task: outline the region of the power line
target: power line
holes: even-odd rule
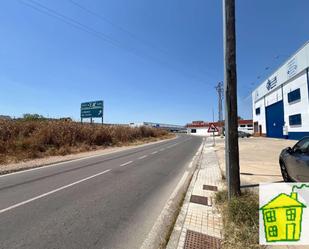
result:
[[[74,0],[66,0],[68,1],[72,4],[86,12],[91,15],[101,20],[102,21],[107,23],[119,30],[128,35],[135,40],[151,48],[156,50],[162,54],[169,56],[171,55],[169,52],[140,37],[135,34],[127,29],[120,25],[115,23],[101,14],[99,14],[96,12],[79,3]],[[177,60],[172,59],[175,61]]]
[[[37,11],[55,18],[65,23],[83,31],[88,33],[88,34],[96,36],[96,37],[105,41],[116,47],[123,48],[121,43],[113,38],[107,35],[88,26],[72,18],[58,12],[44,5],[33,0],[19,0],[20,2]],[[134,53],[134,51],[129,51]],[[124,49],[128,49],[130,48],[126,48]],[[31,4],[28,3],[30,2]]]
[[[183,75],[188,78],[194,79],[196,81],[206,83],[195,76],[190,75],[186,72],[182,71],[180,72],[172,66],[168,64],[164,63],[153,57],[148,55],[142,54],[137,50],[127,46],[125,46],[117,40],[109,36],[78,21],[44,5],[33,0],[19,0],[19,2],[41,13],[57,19],[75,28],[85,32],[98,38],[118,48],[124,49],[137,56],[157,63],[164,67],[167,67],[172,70]]]
[[[83,10],[89,14],[92,15],[101,20],[120,30],[130,36],[134,39],[140,42],[145,44],[150,47],[160,50],[162,49],[159,49],[155,46],[147,41],[138,37],[130,31],[119,25],[113,22],[112,21],[101,14],[99,14],[86,7],[83,5],[72,0],[68,0],[70,3],[74,5]]]
[[[276,61],[274,61],[271,66],[269,65],[264,67],[264,71],[255,77],[259,80],[259,83],[261,83],[263,78],[263,82],[264,81],[268,78],[265,77],[267,76],[270,69],[275,69],[275,68],[277,65]],[[251,92],[245,97],[240,100],[246,101],[250,98],[253,90],[256,89],[257,86],[254,86],[258,83],[256,82],[252,82],[247,90]],[[284,54],[280,54],[273,57],[274,60],[277,60],[282,57],[286,57],[289,55]]]

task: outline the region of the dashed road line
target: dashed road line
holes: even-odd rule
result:
[[[140,157],[137,159],[142,159],[147,157],[147,155],[144,155]]]
[[[157,151],[155,151],[150,154],[155,154],[159,152]]]
[[[164,151],[165,149],[166,148],[162,148],[161,150],[160,148],[160,151]]]
[[[103,171],[91,176],[87,177],[64,186],[58,188],[53,190],[37,196],[24,201],[18,203],[6,208],[0,210],[0,214],[5,212],[16,208],[26,204],[42,198],[57,192],[73,186],[75,185],[91,179],[95,177],[99,176],[108,172],[112,170],[110,169]]]
[[[167,148],[171,148],[177,145],[179,143],[174,143],[176,144],[173,144],[167,147]]]
[[[122,167],[132,163],[134,161],[128,161],[128,162],[121,164],[120,167]]]

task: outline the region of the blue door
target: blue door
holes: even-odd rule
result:
[[[280,101],[266,107],[266,127],[267,137],[279,138],[283,138],[284,115],[283,102],[284,101]]]

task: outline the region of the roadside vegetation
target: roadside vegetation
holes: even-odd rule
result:
[[[252,249],[265,248],[259,244],[259,199],[257,194],[251,191],[243,191],[241,197],[233,198],[229,203],[227,196],[227,190],[216,192],[215,201],[222,215],[223,221],[223,238],[222,249]]]
[[[119,146],[133,144],[142,142],[153,141],[172,136],[167,131],[155,128],[143,127],[136,128],[121,126],[112,126],[93,124],[82,124],[67,120],[50,120],[40,117],[31,117],[27,116],[26,118],[17,120],[0,120],[0,164],[3,164],[42,157],[67,154],[88,151],[111,146]]]

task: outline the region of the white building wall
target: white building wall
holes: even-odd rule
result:
[[[278,69],[273,73],[259,86],[254,90],[252,94],[254,102],[262,98],[278,88],[283,84],[307,68],[309,64],[309,43],[306,43],[301,49],[297,51],[295,55],[294,55]],[[268,89],[267,86],[269,80],[271,81],[275,79],[276,77],[276,82],[271,89]]]
[[[262,133],[267,134],[266,125],[266,107],[283,99],[284,107],[284,121],[288,132],[309,132],[309,99],[308,94],[307,71],[306,71],[309,66],[309,43],[307,42],[304,46],[297,51],[292,57],[274,72],[252,92],[252,100],[253,122],[258,122],[259,125],[262,125]],[[296,101],[295,103],[288,103],[288,93],[296,89],[300,87],[301,97],[300,101]],[[290,127],[289,122],[289,115],[299,114],[300,112],[302,120],[302,125]],[[256,115],[256,108],[260,107],[260,115]],[[270,82],[274,83],[269,88]]]
[[[275,103],[282,100],[282,94],[283,92],[284,113],[284,117],[285,125],[287,128],[287,132],[309,132],[309,99],[308,92],[307,73],[308,72],[304,71],[271,93],[265,96],[261,99],[256,102],[253,101],[253,122],[258,122],[262,127],[262,133],[265,134],[267,133],[266,126],[266,107]],[[300,112],[302,119],[302,126],[289,126],[289,115],[299,114]],[[288,93],[299,88],[300,88],[301,98],[300,100],[293,103],[288,103]],[[256,108],[260,107],[260,115],[256,115]]]
[[[309,110],[308,91],[308,87],[306,71],[304,71],[297,77],[290,82],[286,84],[283,86],[284,102],[284,116],[285,124],[288,128],[288,132],[308,132],[309,130]],[[294,90],[298,89],[299,88],[300,88],[301,99],[293,103],[288,103],[288,93],[289,93]],[[290,126],[289,123],[289,117],[290,115],[299,114],[300,112],[302,120],[302,125],[298,126]]]
[[[214,135],[212,133],[208,133],[208,128],[210,127],[188,127],[187,130],[187,134],[201,136],[210,136]],[[192,133],[192,129],[196,130],[196,132],[194,133]],[[218,135],[218,132],[215,132],[215,135]]]
[[[273,92],[265,96],[265,102],[266,106],[269,106],[277,102],[282,100],[282,91],[281,87],[279,88]]]
[[[265,109],[264,98],[262,98],[255,103],[253,102],[253,124],[254,122],[258,122],[258,124],[262,126],[262,133],[265,134],[266,134],[266,116]],[[259,108],[260,108],[260,114],[258,115],[256,115],[256,109]]]
[[[238,131],[241,131],[246,133],[253,134],[253,126],[249,126],[246,124],[241,124],[243,125],[238,125]]]

